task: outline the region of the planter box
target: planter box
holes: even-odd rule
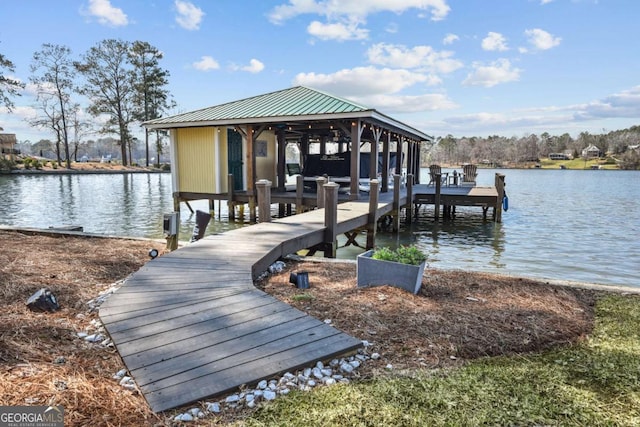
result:
[[[416,294],[420,291],[422,279],[426,264],[426,260],[417,266],[388,261],[373,259],[372,256],[375,250],[370,250],[357,256],[357,287],[363,287],[385,285],[395,286]]]

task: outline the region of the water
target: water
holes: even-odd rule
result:
[[[409,226],[404,226],[399,234],[378,233],[377,246],[395,246],[399,244],[415,243],[428,253],[429,267],[483,271],[539,278],[548,278],[640,287],[640,171],[494,170],[481,169],[478,176],[478,185],[493,185],[495,172],[505,173],[510,207],[501,224],[483,220],[480,208],[458,208],[455,220],[433,222],[433,207],[423,207],[416,222]],[[0,224],[8,226],[45,228],[67,225],[82,225],[86,232],[121,236],[162,238],[162,217],[173,210],[171,174],[116,174],[107,175],[0,175]],[[224,202],[215,202],[216,216],[207,229],[207,235],[246,225],[248,217],[238,223],[229,223]],[[181,239],[189,240],[196,218],[183,203],[181,207]],[[363,249],[351,246],[338,250],[338,257],[353,258]],[[191,202],[192,209],[209,210],[207,201]],[[423,170],[422,182],[428,182],[428,171]]]

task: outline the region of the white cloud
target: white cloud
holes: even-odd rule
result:
[[[396,45],[380,43],[371,46],[367,53],[368,59],[372,64],[393,67],[401,66],[409,69],[426,70],[433,73],[440,74],[445,74],[450,73],[462,67],[462,62],[451,57],[455,54],[450,51],[435,51],[432,47],[424,45],[408,48],[402,45]]]
[[[441,20],[445,18],[450,10],[446,0],[370,0],[366,1],[358,0],[289,0],[289,3],[279,5],[273,8],[268,16],[272,23],[279,24],[294,17],[305,14],[314,14],[326,17],[331,20],[341,17],[357,17],[364,18],[369,15],[381,12],[390,12],[400,14],[410,9],[417,9],[421,11],[430,11],[432,20]]]
[[[117,27],[118,26],[124,26],[129,23],[127,16],[120,8],[113,7],[110,2],[110,0],[89,0],[88,8],[82,12],[89,16],[97,18],[99,23],[105,25]]]
[[[390,114],[405,113],[412,113],[429,111],[446,110],[457,108],[459,106],[443,94],[435,93],[437,94],[426,94],[411,96],[395,95],[384,95],[386,94],[350,98],[366,106],[374,108],[381,112]]]
[[[636,86],[629,90],[623,91],[595,101],[577,107],[573,117],[579,120],[589,120],[597,118],[636,118],[640,116],[640,86]]]
[[[390,94],[398,92],[417,83],[423,83],[428,81],[428,76],[406,70],[385,68],[365,67],[358,67],[351,69],[344,69],[331,74],[301,73],[294,78],[294,85],[301,85],[313,87],[332,93],[340,94],[345,97],[356,96],[369,96],[379,94]]]
[[[561,41],[561,38],[552,36],[551,34],[543,30],[539,29],[532,29],[524,31],[529,43],[534,46],[535,49],[540,50],[547,50],[559,45]]]
[[[555,0],[541,0],[540,3],[542,5],[548,4],[554,1]]]
[[[260,61],[256,59],[250,59],[250,64],[241,68],[241,70],[246,71],[252,73],[258,73],[262,71],[265,67],[263,63]]]
[[[457,35],[450,33],[446,35],[442,42],[444,45],[448,45],[452,44],[456,41],[460,39],[459,38]]]
[[[220,67],[219,63],[211,56],[202,56],[200,61],[196,62],[192,64],[195,69],[202,71],[207,71],[219,69]]]
[[[309,24],[307,30],[309,34],[322,40],[336,40],[340,41],[351,40],[362,40],[368,38],[368,30],[359,28],[357,23],[332,23],[324,24],[318,21],[314,21]]]
[[[481,45],[483,50],[492,51],[504,51],[508,50],[506,39],[502,34],[494,32],[489,32],[487,36],[482,41]]]
[[[181,0],[175,0],[175,6],[177,11],[176,22],[183,28],[189,30],[195,30],[199,29],[202,19],[205,14],[201,9],[190,2]]]
[[[478,85],[486,87],[492,87],[499,84],[518,80],[521,72],[521,70],[516,68],[512,68],[510,61],[506,59],[499,59],[487,65],[484,65],[479,62],[473,63],[473,70],[462,83],[465,85]]]

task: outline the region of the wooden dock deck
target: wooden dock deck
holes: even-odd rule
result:
[[[253,286],[253,279],[280,257],[323,242],[325,229],[322,209],[210,236],[148,262],[143,268],[129,277],[120,289],[107,300],[100,310],[100,317],[127,367],[152,409],[157,412],[232,391],[244,384],[248,384],[343,354],[352,352],[362,345],[360,341],[268,295]],[[353,202],[339,205],[338,218],[340,233],[365,224],[369,207],[364,203]]]

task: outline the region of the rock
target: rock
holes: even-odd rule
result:
[[[118,379],[118,380],[123,378],[126,374],[127,373],[126,369],[123,369],[119,371],[113,376],[114,379]]]
[[[353,360],[348,363],[355,369],[359,368],[361,363],[357,360]]]
[[[322,379],[323,377],[322,370],[316,367],[312,369],[312,375],[317,379]]]
[[[192,419],[194,419],[192,415],[188,413],[184,413],[176,416],[174,418],[175,421],[184,421],[189,422],[194,420]]]
[[[389,370],[392,370],[393,369],[393,365],[391,364],[387,364],[385,368]]]
[[[220,413],[221,411],[221,407],[220,403],[216,402],[210,402],[206,404],[206,407],[207,411],[214,413]]]
[[[36,292],[28,298],[28,300],[26,304],[29,310],[39,312],[55,312],[60,308],[57,299],[53,293],[47,288],[42,288]]]
[[[235,394],[229,396],[225,399],[225,403],[229,404],[230,403],[237,403],[240,399],[239,395]]]
[[[322,372],[323,376],[332,376],[333,372],[332,369],[324,368],[326,369],[321,369],[321,374]]]
[[[269,383],[265,380],[263,380],[259,382],[257,386],[258,389],[263,390],[267,388],[268,384]]]
[[[264,393],[264,399],[268,401],[274,400],[276,397],[277,396],[275,392],[271,390],[266,390]]]
[[[373,360],[377,360],[380,359],[380,354],[378,353],[373,353],[371,356],[372,361]]]
[[[336,384],[336,380],[335,379],[330,377],[327,377],[323,379],[323,383],[328,386]]]
[[[249,408],[253,408],[257,405],[255,400],[251,400],[253,401],[247,402],[247,407]]]
[[[353,372],[354,368],[351,364],[347,363],[344,363],[340,366],[340,370],[348,374]]]

